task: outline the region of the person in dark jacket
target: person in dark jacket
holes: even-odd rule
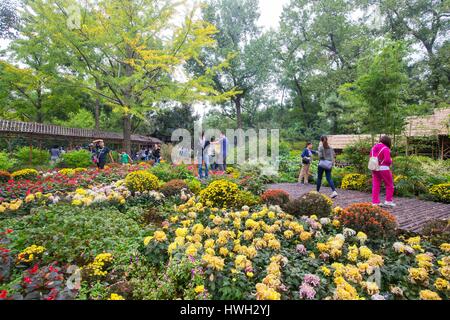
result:
[[[310,167],[312,160],[312,156],[313,154],[317,154],[317,151],[312,150],[313,146],[312,142],[307,142],[306,146],[301,155],[302,161],[302,166],[298,180],[299,183],[307,184],[308,184],[308,180],[310,175]]]

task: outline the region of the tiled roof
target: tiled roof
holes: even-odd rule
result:
[[[121,133],[100,131],[88,129],[74,128],[70,128],[54,125],[31,122],[25,122],[6,120],[0,119],[0,132],[13,133],[18,133],[51,136],[58,136],[65,137],[94,139],[123,140],[123,134]],[[160,143],[161,141],[156,138],[140,135],[131,135],[131,141],[141,143]]]

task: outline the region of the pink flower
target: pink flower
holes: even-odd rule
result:
[[[305,299],[307,299],[311,300],[315,298],[316,292],[313,287],[305,283],[303,283],[300,287],[299,292],[300,298]]]

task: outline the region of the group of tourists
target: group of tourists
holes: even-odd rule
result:
[[[368,167],[372,173],[372,204],[379,206],[396,207],[393,201],[394,187],[393,176],[390,168],[392,164],[391,151],[391,137],[384,135],[379,140],[371,149]],[[320,137],[320,143],[317,151],[313,150],[313,144],[308,141],[301,155],[302,165],[298,179],[299,184],[307,184],[311,175],[310,171],[313,155],[317,155],[319,159],[317,172],[316,191],[320,192],[324,172],[327,181],[332,191],[331,198],[336,198],[338,195],[332,177],[332,169],[335,164],[335,153],[332,147],[329,145],[327,136]],[[380,192],[382,183],[384,183],[386,190],[386,201],[381,205],[380,198]]]
[[[224,133],[220,131],[220,135],[219,140],[212,136],[209,140],[205,137],[205,133],[206,132],[202,131],[199,138],[196,148],[197,159],[198,165],[198,178],[201,179],[208,178],[209,170],[214,171],[226,171],[226,160],[228,148],[228,140]]]

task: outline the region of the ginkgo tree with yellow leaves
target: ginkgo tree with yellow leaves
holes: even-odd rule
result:
[[[64,67],[70,70],[66,76],[84,79],[78,84],[99,97],[115,111],[120,113],[123,119],[124,149],[130,153],[131,123],[133,119],[142,118],[144,113],[158,107],[159,102],[176,101],[183,103],[202,101],[219,102],[234,96],[238,91],[217,92],[213,87],[211,78],[217,73],[227,67],[228,62],[224,61],[218,65],[211,67],[200,77],[185,72],[184,65],[188,60],[197,59],[203,48],[210,48],[216,46],[213,36],[217,31],[213,25],[196,17],[197,5],[191,8],[180,22],[180,11],[188,5],[183,1],[151,0],[102,0],[81,2],[73,0],[52,1],[38,0],[29,2],[29,9],[45,21],[42,27],[52,43],[68,55],[70,63]]]

